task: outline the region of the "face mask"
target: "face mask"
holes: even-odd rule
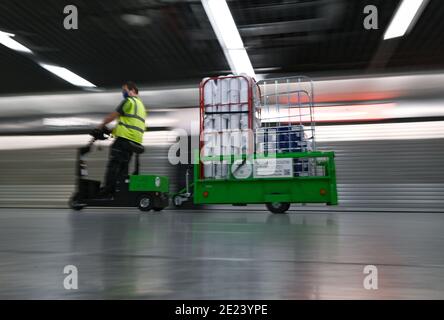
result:
[[[129,96],[129,94],[125,89],[122,93],[124,99],[128,98]]]

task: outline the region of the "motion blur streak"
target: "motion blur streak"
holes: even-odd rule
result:
[[[360,141],[383,140],[410,140],[433,139],[444,139],[444,121],[437,121],[435,122],[423,122],[401,123],[379,124],[342,125],[328,126],[319,126],[317,129],[317,140],[320,142],[343,141]],[[89,135],[84,134],[82,135],[54,135],[32,136],[0,136],[0,150],[21,150],[47,148],[70,147],[74,148],[86,144],[90,139]],[[151,131],[144,134],[144,146],[171,146],[171,137],[178,136],[172,131]],[[112,141],[103,141],[98,145],[108,147]]]
[[[46,148],[69,147],[75,148],[87,144],[91,138],[88,134],[82,135],[57,135],[35,136],[0,136],[0,150],[18,150],[35,149]],[[146,132],[144,136],[144,146],[162,146],[169,145],[165,138],[169,133],[171,131],[154,131],[150,132]],[[99,142],[99,146],[105,146],[107,147],[113,142],[110,140],[109,140]]]
[[[378,76],[365,78],[324,78],[315,80],[316,96],[316,117],[319,122],[316,132],[319,150],[335,150],[336,154],[340,208],[384,208],[408,210],[442,210],[444,206],[444,168],[441,163],[444,153],[444,74],[434,74]],[[32,95],[0,98],[1,115],[0,122],[0,188],[0,206],[66,206],[66,201],[74,188],[74,168],[76,148],[89,140],[86,132],[96,125],[104,115],[114,109],[121,97],[120,91],[74,94]],[[186,166],[172,166],[168,160],[168,148],[174,141],[174,129],[183,129],[189,134],[198,135],[198,92],[196,85],[187,87],[143,89],[141,95],[149,110],[147,125],[149,129],[145,138],[147,152],[142,155],[143,172],[155,172],[169,176],[172,182],[172,190],[178,190]],[[102,179],[109,142],[102,142],[102,149],[90,155],[90,173],[93,178]]]
[[[395,140],[411,140],[434,139],[444,139],[444,121],[438,121],[434,122],[418,122],[400,123],[378,124],[341,125],[329,126],[320,126],[316,129],[317,135],[317,140],[321,142],[342,141],[372,141]]]
[[[366,78],[332,78],[315,80],[315,98],[317,106],[316,117],[320,120],[338,121],[348,120],[336,111],[323,107],[337,107],[344,108],[349,112],[360,112],[362,117],[356,117],[351,120],[383,119],[394,119],[432,117],[444,117],[444,74],[439,74],[402,75],[370,77]],[[0,134],[37,133],[41,131],[52,131],[56,132],[67,129],[89,129],[92,123],[97,123],[104,115],[112,110],[121,98],[121,93],[117,91],[110,92],[39,95],[6,96],[0,97],[0,107],[2,114],[0,121]],[[197,83],[193,86],[172,88],[166,87],[141,90],[141,97],[146,103],[150,111],[150,127],[189,127],[188,123],[196,118],[198,96]],[[64,116],[69,119],[80,118],[84,119],[84,123],[77,120],[71,125],[63,121]],[[377,112],[376,116],[372,113],[375,108],[384,108],[382,113]],[[68,126],[63,128],[57,122]]]

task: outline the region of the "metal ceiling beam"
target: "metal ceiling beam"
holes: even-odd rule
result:
[[[244,37],[248,37],[279,34],[298,33],[316,31],[324,30],[327,19],[321,18],[316,18],[314,19],[310,19],[294,21],[288,21],[271,23],[255,24],[245,26],[239,26],[240,34]]]

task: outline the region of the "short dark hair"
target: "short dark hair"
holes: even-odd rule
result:
[[[139,91],[136,84],[132,81],[128,81],[124,83],[124,86],[127,86],[128,90],[134,90],[137,95],[139,92]]]

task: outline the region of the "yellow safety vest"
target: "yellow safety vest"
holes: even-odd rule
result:
[[[145,124],[146,112],[145,107],[139,97],[129,97],[125,103],[123,107],[124,114],[119,116],[117,125],[114,129],[112,134],[116,137],[121,137],[135,142],[141,144],[143,141],[143,136],[146,128]]]

